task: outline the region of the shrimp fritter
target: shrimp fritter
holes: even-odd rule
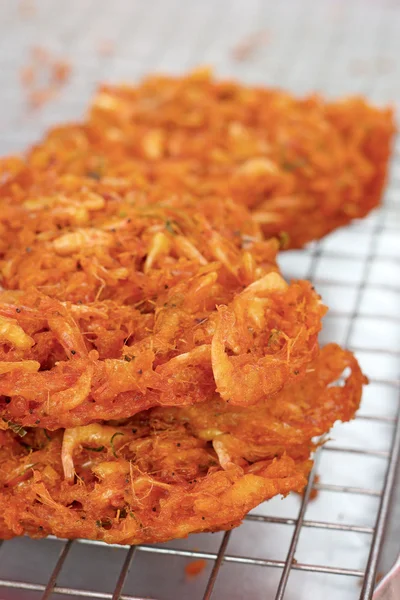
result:
[[[85,122],[56,127],[21,160],[8,158],[0,168],[11,175],[6,189],[10,197],[24,196],[25,205],[44,207],[58,223],[72,222],[74,226],[87,227],[106,203],[126,212],[125,204],[137,203],[144,192],[151,190],[150,196],[166,199],[187,194],[196,198],[199,205],[208,204],[215,220],[221,202],[228,199],[251,210],[254,224],[258,224],[266,236],[284,236],[286,247],[298,248],[357,218],[363,217],[380,203],[395,128],[392,109],[376,109],[359,96],[330,103],[315,95],[298,99],[281,90],[245,86],[235,82],[214,80],[207,69],[200,69],[183,77],[151,76],[136,87],[103,85],[94,98]],[[92,198],[81,197],[85,189],[94,192]],[[229,236],[236,230],[231,226]]]
[[[109,300],[80,305],[59,301],[34,290],[0,292],[0,415],[7,420],[27,426],[38,426],[54,429],[88,424],[100,420],[126,418],[152,406],[179,406],[210,401],[217,390],[224,401],[245,406],[273,396],[290,383],[303,377],[311,360],[318,354],[318,334],[325,308],[308,282],[287,283],[273,270],[235,294],[224,287],[214,265],[164,291],[154,300],[150,309],[121,305]]]
[[[363,377],[353,356],[335,345],[326,346],[302,382],[289,386],[271,402],[264,402],[255,407],[234,407],[217,398],[201,405],[181,408],[162,407],[145,411],[128,420],[104,424],[99,423],[52,432],[37,428],[17,433],[9,431],[0,432],[2,436],[0,482],[1,530],[4,537],[26,534],[36,537],[51,535],[70,538],[80,537],[121,544],[157,542],[184,537],[193,532],[225,530],[237,526],[249,510],[273,496],[303,489],[311,465],[310,454],[314,448],[316,437],[328,431],[335,421],[351,419],[359,404]],[[345,370],[350,372],[343,385],[332,385]]]

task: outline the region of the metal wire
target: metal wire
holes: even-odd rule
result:
[[[218,576],[219,570],[221,566],[224,559],[227,560],[225,555],[229,540],[230,536],[230,532],[229,531],[224,534],[214,565],[214,566],[209,579],[207,585],[203,598],[203,600],[210,600],[216,580]]]
[[[294,565],[294,557],[302,527],[308,503],[310,499],[316,473],[321,453],[321,448],[319,448],[315,454],[313,467],[310,473],[306,489],[305,489],[297,518],[295,522],[295,526],[292,538],[289,547],[276,595],[276,600],[282,600],[284,596],[290,573]]]
[[[63,547],[58,560],[53,570],[46,587],[42,596],[42,600],[48,600],[52,593],[56,584],[57,578],[59,575],[72,544],[72,542],[70,539]]]
[[[400,454],[400,410],[395,434],[392,445],[392,449],[388,466],[384,488],[381,501],[378,512],[368,562],[366,566],[364,581],[360,598],[362,600],[366,600],[371,597],[375,584],[376,573],[379,555],[383,539],[385,524],[389,508],[390,500],[394,486],[396,470]]]
[[[65,18],[56,20],[59,12],[45,0],[37,0],[38,7],[47,6],[41,36],[54,28],[58,49],[74,52],[74,46],[89,36],[88,21],[95,25],[103,11],[113,20],[118,37],[118,52],[105,60],[97,71],[96,60],[81,53],[76,58],[85,65],[80,72],[94,80],[117,76],[132,79],[159,67],[183,70],[210,57],[224,73],[257,80],[264,71],[268,74],[268,82],[287,85],[295,90],[306,81],[308,89],[316,88],[335,93],[354,91],[373,94],[393,82],[371,71],[362,76],[356,90],[343,69],[346,59],[357,47],[354,42],[359,23],[370,10],[376,11],[376,22],[370,26],[372,37],[360,40],[360,48],[373,50],[372,58],[379,57],[385,46],[396,48],[398,18],[383,2],[373,10],[362,0],[347,5],[331,0],[322,0],[317,4],[309,0],[290,0],[280,3],[263,0],[205,0],[195,6],[180,0],[151,0],[149,10],[144,3],[114,0],[110,11],[105,0],[70,0]],[[94,598],[106,600],[140,600],[143,596],[126,593],[131,570],[139,556],[191,559],[204,559],[211,568],[198,599],[226,598],[218,586],[222,579],[223,565],[251,568],[262,567],[282,571],[274,600],[283,600],[290,585],[292,571],[355,578],[362,582],[361,591],[355,592],[354,599],[369,600],[372,596],[378,560],[394,484],[400,449],[400,412],[395,410],[391,416],[374,414],[360,413],[355,421],[364,426],[378,424],[391,428],[393,435],[390,448],[351,447],[346,443],[330,443],[318,450],[314,465],[296,517],[249,514],[245,523],[274,526],[293,530],[284,558],[236,554],[230,548],[236,534],[225,533],[218,548],[210,551],[161,546],[125,547],[125,554],[112,591],[85,589],[79,585],[58,585],[73,550],[84,545],[89,555],[103,544],[88,540],[66,541],[61,548],[53,569],[45,582],[21,581],[3,574],[0,585],[5,590],[16,590],[40,594],[44,600],[62,595],[78,598]],[[374,306],[372,311],[365,312],[362,301],[366,291],[389,293],[400,299],[400,286],[394,278],[374,280],[371,276],[373,265],[377,263],[395,269],[399,262],[398,253],[380,249],[379,245],[389,233],[398,230],[383,209],[373,224],[350,225],[349,229],[356,252],[317,243],[307,255],[310,263],[304,275],[318,285],[355,293],[354,308],[347,310],[346,306],[330,311],[330,315],[346,321],[345,344],[356,352],[386,361],[400,359],[400,342],[394,347],[381,343],[376,347],[353,340],[356,325],[360,319],[400,326],[400,314],[386,314],[384,307]],[[295,556],[303,532],[311,530],[339,534],[361,534],[368,547],[368,557],[362,568],[296,561]],[[378,461],[386,470],[383,487],[378,488],[315,480],[318,462],[327,456],[352,457]],[[372,525],[307,517],[312,490],[373,501],[376,506]],[[266,24],[273,28],[279,43],[244,67],[239,64],[232,66],[226,57],[229,49],[244,34],[259,30]],[[6,80],[16,69],[13,35],[20,40],[22,29],[28,36],[30,30],[6,12],[4,18],[8,25],[0,44],[2,96],[6,104],[10,90],[16,94],[15,82]],[[394,173],[390,185],[387,206],[398,223],[400,212],[400,155],[399,142],[393,159]],[[325,259],[339,261],[344,265],[360,265],[361,273],[358,280],[321,270],[320,266]],[[15,134],[24,119],[19,113],[0,140],[2,152],[13,151],[18,140],[25,144],[24,135]],[[370,379],[371,383],[399,394],[398,370],[396,375],[377,370]],[[60,121],[66,109],[76,102],[75,93],[66,91],[64,101],[53,120]],[[45,114],[32,125],[36,138],[47,123]],[[141,48],[133,62],[129,53],[136,38]],[[201,21],[204,34],[195,29],[196,20]],[[358,251],[368,238],[366,253]],[[157,596],[154,600],[165,600],[161,590]],[[325,26],[323,39],[318,33]]]
[[[128,551],[124,562],[118,579],[113,593],[112,600],[119,600],[131,563],[136,549],[134,546],[131,546]]]

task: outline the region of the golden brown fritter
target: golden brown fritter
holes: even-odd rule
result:
[[[53,534],[60,537],[97,539],[112,543],[129,543],[154,542],[183,537],[193,532],[229,529],[239,524],[247,512],[261,502],[276,495],[303,490],[311,464],[310,455],[314,447],[313,438],[326,432],[337,419],[350,420],[359,404],[363,377],[353,356],[334,345],[325,348],[301,384],[296,383],[278,395],[273,402],[265,402],[255,407],[233,407],[217,398],[201,405],[184,408],[159,408],[145,411],[128,420],[104,424],[95,424],[52,432],[37,428],[31,429],[24,435],[2,431],[3,442],[0,452],[0,501],[3,536],[8,537],[25,533],[37,537]],[[333,382],[349,367],[351,371],[343,385],[333,386]]]
[[[95,421],[128,417],[154,405],[181,405],[208,401],[217,389],[223,399],[236,404],[251,404],[277,393],[286,383],[302,377],[318,350],[317,337],[325,310],[318,295],[306,281],[287,284],[277,272],[276,256],[280,242],[275,239],[264,240],[261,231],[245,207],[228,200],[207,199],[200,203],[188,195],[163,198],[161,188],[150,189],[138,197],[127,192],[110,193],[110,185],[76,176],[54,174],[52,166],[42,171],[9,159],[0,197],[0,215],[4,231],[0,263],[3,286],[9,290],[0,293],[0,415],[16,423],[53,429],[82,425]]]
[[[268,236],[288,232],[290,247],[301,247],[308,241],[320,238],[355,218],[363,217],[380,202],[394,130],[393,111],[378,109],[357,97],[335,102],[328,102],[317,96],[298,99],[283,91],[256,87],[249,87],[230,81],[215,81],[208,70],[200,70],[183,77],[150,77],[135,88],[126,86],[103,86],[94,100],[87,126],[87,134],[100,149],[107,148],[105,162],[112,170],[114,150],[121,165],[121,156],[146,163],[153,179],[163,181],[173,189],[180,186],[202,196],[212,192],[222,197],[227,195],[251,208],[254,217]]]
[[[95,97],[85,122],[55,128],[22,158],[10,157],[0,160],[0,438],[0,535],[6,538],[17,535],[79,537],[118,543],[158,542],[200,531],[224,530],[236,526],[250,509],[274,495],[303,490],[315,446],[336,420],[351,420],[358,406],[364,378],[353,355],[332,344],[319,352],[318,335],[326,308],[309,282],[284,282],[275,259],[280,248],[301,246],[377,206],[385,179],[393,125],[391,112],[372,108],[359,99],[329,104],[316,97],[297,100],[286,93],[213,80],[207,72],[199,71],[182,78],[151,77],[136,88],[104,86]],[[345,385],[332,385],[346,371]]]
[[[0,291],[0,414],[7,420],[28,426],[39,426],[53,429],[82,425],[96,421],[129,417],[154,405],[175,406],[208,402],[217,390],[223,400],[238,405],[250,405],[276,394],[287,384],[304,376],[310,362],[318,353],[317,338],[325,308],[309,284],[305,282],[287,284],[277,272],[270,272],[232,296],[218,281],[218,273],[207,268],[188,280],[170,288],[154,300],[151,311],[105,301],[89,304],[73,304],[49,298],[33,289],[26,292]],[[219,304],[223,298],[228,304]]]
[[[56,127],[19,162],[11,158],[3,162],[2,170],[13,173],[6,190],[15,198],[21,193],[50,206],[58,189],[75,189],[74,196],[57,209],[57,219],[62,222],[69,219],[86,225],[96,214],[108,194],[116,202],[135,202],[146,189],[165,199],[175,195],[190,194],[201,204],[211,201],[215,212],[218,204],[228,198],[251,209],[254,220],[268,237],[287,234],[290,247],[300,247],[357,218],[362,217],[379,204],[386,175],[394,129],[393,112],[389,109],[377,109],[358,97],[330,103],[315,95],[298,99],[281,90],[245,86],[235,82],[214,80],[208,70],[201,69],[182,77],[152,76],[135,87],[103,85],[93,100],[88,117],[83,123]],[[80,193],[86,189],[98,190],[101,197],[80,202]]]

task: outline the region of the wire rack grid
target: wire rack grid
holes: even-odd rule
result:
[[[269,598],[292,600],[312,598],[371,599],[399,459],[400,439],[399,384],[400,332],[400,247],[398,234],[400,222],[400,145],[396,144],[384,207],[363,221],[343,229],[301,251],[282,254],[281,266],[286,277],[307,277],[313,281],[331,309],[326,321],[322,341],[337,341],[355,351],[370,381],[360,412],[352,423],[333,428],[332,439],[317,452],[315,464],[303,497],[290,496],[283,501],[275,499],[251,512],[239,529],[223,534],[205,534],[157,546],[107,547],[97,542],[18,539],[3,543],[0,549],[0,600],[21,600],[83,598],[135,600],[146,597],[156,600]],[[125,1],[71,0],[68,4],[47,0],[0,3],[0,82],[0,153],[22,150],[53,123],[80,116],[98,80],[135,80],[149,70],[180,72],[198,64],[213,63],[219,75],[237,76],[240,80],[284,87],[298,94],[318,89],[328,95],[363,93],[378,102],[396,102],[400,95],[396,77],[399,42],[400,7],[394,2],[320,0],[286,0],[280,3],[261,0],[206,0],[201,3],[178,0]],[[60,96],[31,118],[17,78],[32,46],[38,44],[71,61],[74,74]],[[193,559],[206,561],[205,570],[192,581],[187,581],[183,567]],[[102,57],[95,49],[105,41],[113,43],[113,53]],[[237,43],[250,47],[250,57],[238,59]],[[258,37],[264,41],[252,50],[250,40]]]

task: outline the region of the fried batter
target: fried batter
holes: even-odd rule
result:
[[[0,293],[0,414],[7,420],[27,426],[39,426],[53,429],[83,425],[96,421],[129,417],[153,405],[176,406],[208,401],[217,390],[225,401],[248,406],[277,392],[294,379],[300,379],[318,351],[317,337],[325,310],[317,293],[305,282],[286,283],[277,272],[276,256],[280,242],[275,239],[264,240],[261,231],[245,207],[228,200],[209,198],[200,203],[188,195],[163,198],[161,189],[155,186],[138,197],[111,193],[109,184],[96,181],[86,187],[87,180],[73,175],[57,175],[9,160],[0,200],[4,234],[1,266],[5,291]]]
[[[152,406],[177,406],[210,401],[217,389],[223,399],[237,405],[250,405],[276,394],[287,384],[304,376],[310,362],[318,353],[318,334],[325,309],[318,296],[307,282],[294,282],[288,285],[277,272],[271,272],[247,286],[230,301],[226,289],[218,280],[218,273],[207,268],[193,277],[167,289],[155,299],[151,310],[142,311],[132,306],[121,306],[110,300],[83,305],[61,302],[36,291],[0,292],[0,414],[7,420],[27,426],[39,426],[54,429],[88,424],[94,421],[125,418]]]
[[[279,248],[279,241],[272,239],[264,241],[260,229],[252,220],[249,212],[231,201],[222,201],[217,204],[211,199],[200,204],[193,198],[178,196],[161,200],[161,190],[142,194],[138,200],[112,194],[108,185],[98,185],[87,189],[85,180],[69,177],[53,180],[54,188],[51,195],[31,198],[35,192],[17,183],[18,177],[12,178],[0,190],[0,227],[5,232],[0,241],[0,263],[3,287],[15,289],[26,289],[32,286],[55,298],[83,303],[109,299],[125,304],[149,303],[177,283],[209,269],[219,272],[219,281],[229,292],[250,284],[255,278],[276,269],[276,254]]]
[[[175,186],[178,178],[184,188],[203,195],[211,191],[221,196],[227,195],[252,209],[254,217],[268,236],[288,232],[290,247],[299,247],[356,218],[362,217],[379,204],[386,175],[394,124],[392,111],[374,108],[360,98],[352,98],[337,102],[326,102],[316,95],[299,100],[282,91],[245,86],[229,81],[215,81],[208,70],[202,69],[181,78],[163,77],[150,77],[136,88],[104,86],[93,101],[88,130],[101,148],[114,148],[117,154],[143,161],[153,167],[152,178],[168,180]],[[106,153],[109,164],[113,163],[112,150]],[[172,178],[168,172],[170,163],[174,165]]]
[[[394,131],[393,111],[373,107],[360,97],[328,103],[316,95],[298,99],[283,91],[241,85],[235,82],[214,80],[207,69],[201,69],[182,77],[151,76],[136,87],[103,85],[95,97],[85,123],[54,128],[43,141],[33,148],[24,161],[9,159],[3,163],[3,170],[12,174],[7,190],[14,198],[29,193],[31,203],[53,205],[58,191],[74,192],[74,198],[58,198],[54,218],[62,222],[70,220],[77,225],[91,222],[109,193],[115,202],[135,202],[142,192],[158,186],[162,197],[188,193],[201,203],[213,200],[215,214],[219,202],[229,198],[251,209],[254,220],[268,237],[288,234],[288,247],[297,248],[356,218],[362,217],[380,203]],[[100,195],[80,202],[80,196],[87,187]]]
[[[186,537],[189,533],[227,529],[237,526],[248,511],[261,502],[276,495],[303,490],[311,464],[310,453],[314,447],[313,438],[326,432],[337,419],[349,420],[359,405],[363,377],[352,354],[332,345],[325,348],[300,385],[296,383],[277,396],[274,402],[265,402],[254,408],[232,407],[217,398],[201,405],[184,408],[159,408],[141,412],[132,419],[106,424],[94,424],[50,433],[40,428],[31,429],[22,437],[8,431],[0,432],[3,442],[0,452],[0,483],[1,529],[4,537],[27,534],[38,538],[50,534],[71,538],[81,537],[123,544],[164,541],[173,538]],[[346,368],[352,369],[343,386],[331,385]]]
[[[393,126],[392,111],[372,108],[359,98],[331,104],[314,97],[298,100],[283,92],[214,81],[206,70],[181,78],[151,77],[136,88],[104,86],[96,95],[85,123],[56,127],[22,158],[8,157],[0,162],[0,537],[22,535],[96,539],[112,543],[159,542],[196,532],[224,530],[237,526],[249,510],[270,497],[304,489],[313,451],[335,421],[354,417],[365,380],[353,355],[332,344],[320,350],[317,339],[325,309],[313,287],[306,281],[285,282],[277,267],[276,252],[285,247],[298,247],[367,212],[379,203],[385,178]]]

